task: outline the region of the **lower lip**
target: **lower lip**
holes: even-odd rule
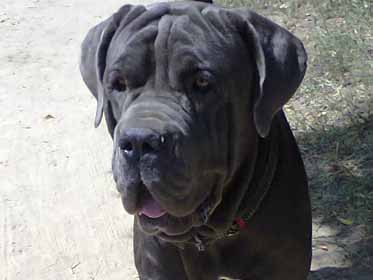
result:
[[[163,216],[167,213],[160,205],[159,203],[155,201],[153,197],[149,196],[148,196],[143,200],[142,205],[143,205],[140,211],[139,210],[139,215],[143,215],[149,218],[153,218],[153,219],[162,217]]]
[[[166,211],[161,211],[163,212],[156,213],[144,211],[140,211],[139,214],[141,216],[143,215],[149,218],[150,218],[154,219],[159,218],[165,215],[166,213]]]
[[[138,220],[139,224],[146,233],[153,235],[157,235],[163,237],[164,240],[175,241],[185,241],[190,239],[190,232],[194,225],[188,223],[190,222],[177,219],[169,215],[165,215],[158,218],[151,218],[146,216],[142,214],[142,215],[138,214]]]

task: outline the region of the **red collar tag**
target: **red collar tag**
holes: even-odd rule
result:
[[[247,227],[247,224],[243,218],[239,217],[235,219],[235,221],[239,226],[240,229],[243,229]]]

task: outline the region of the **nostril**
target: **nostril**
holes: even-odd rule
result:
[[[160,136],[152,135],[146,139],[147,140],[142,143],[142,153],[144,154],[158,152],[163,144],[164,146],[165,140],[164,136]]]
[[[128,158],[134,158],[138,159],[147,154],[153,154],[161,152],[166,144],[167,140],[165,135],[161,135],[155,132],[150,129],[143,129],[131,128],[126,130],[126,132],[118,141],[118,149]]]
[[[154,147],[149,143],[145,142],[144,144],[143,142],[142,150],[143,154],[151,153],[155,151],[155,147]]]
[[[120,149],[125,152],[128,153],[133,151],[133,146],[131,142],[127,140],[122,140],[121,142],[120,140],[119,147]]]

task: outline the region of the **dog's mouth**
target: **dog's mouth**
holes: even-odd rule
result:
[[[165,209],[156,201],[150,193],[149,191],[146,191],[141,199],[140,205],[140,209],[138,213],[140,216],[143,215],[149,218],[156,219],[154,218],[159,218],[163,216],[167,213]]]
[[[167,211],[145,187],[145,189],[139,203],[139,209],[137,213],[138,221],[140,227],[146,234],[157,235],[164,238],[164,239],[176,241],[184,241],[190,237],[197,228],[207,223],[208,218],[212,211],[215,202],[212,201],[213,193],[208,193],[202,203],[190,214],[180,217],[174,216]]]

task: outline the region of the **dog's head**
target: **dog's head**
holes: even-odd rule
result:
[[[303,78],[306,67],[306,54],[300,41],[287,31],[270,21],[246,9],[228,10],[209,4],[193,2],[155,4],[149,7],[126,5],[111,17],[90,30],[82,46],[81,73],[86,84],[97,100],[97,108],[95,125],[98,126],[104,113],[109,131],[114,140],[112,168],[115,180],[125,208],[130,214],[137,214],[140,225],[146,232],[178,240],[187,239],[193,229],[204,223],[197,217],[208,208],[208,216],[218,207],[228,191],[235,191],[233,184],[242,171],[243,166],[250,167],[250,161],[255,162],[257,139],[268,135],[273,117],[292,96]]]

